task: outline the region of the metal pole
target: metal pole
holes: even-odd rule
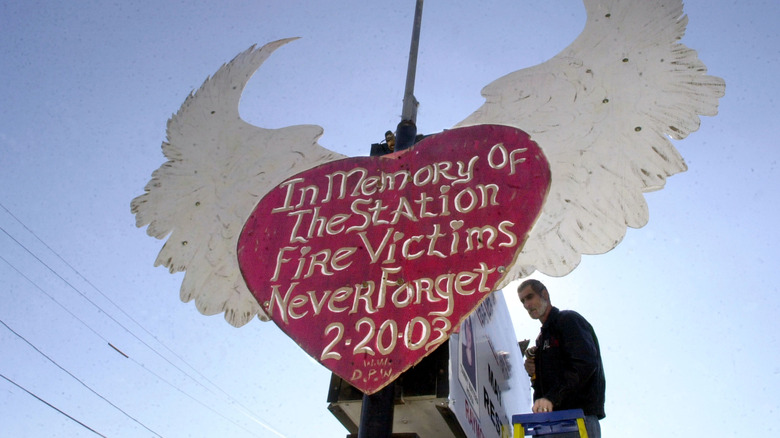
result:
[[[423,4],[423,0],[417,0],[416,4],[415,15],[410,48],[402,113],[402,121],[409,121],[416,123],[417,108],[419,104],[414,95],[414,88],[416,76],[416,72],[420,34]]]
[[[414,85],[415,81],[422,15],[423,5],[423,0],[417,0],[416,5],[414,22],[412,34],[407,72],[402,112],[402,119],[397,128],[396,135],[396,150],[403,150],[412,146],[415,142],[417,132],[416,123],[417,109],[419,104],[414,95]]]
[[[410,148],[415,142],[417,130],[416,125],[416,119],[418,103],[414,95],[414,87],[422,14],[423,0],[417,0],[416,5],[406,82],[402,113],[402,119],[397,128],[395,151]],[[363,395],[360,422],[358,430],[358,438],[390,438],[392,434],[395,392],[395,382],[392,382],[372,395]]]
[[[392,382],[385,387],[372,395],[363,395],[362,402],[360,421],[358,432],[358,438],[390,438],[392,434],[395,392],[395,382]]]

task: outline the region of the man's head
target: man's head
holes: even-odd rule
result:
[[[394,151],[395,148],[396,138],[393,132],[388,130],[385,134],[385,138],[388,148],[390,151]]]
[[[517,289],[519,298],[524,307],[527,311],[532,319],[537,319],[544,323],[548,316],[552,307],[551,304],[549,294],[545,286],[539,281],[534,279],[530,279],[523,282]]]

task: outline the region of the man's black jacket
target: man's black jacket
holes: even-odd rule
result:
[[[580,315],[576,312],[568,310],[561,311],[553,306],[536,342],[537,349],[535,358],[536,378],[533,383],[534,391],[534,399],[545,398],[552,402],[555,410],[574,409],[578,408],[583,409],[585,415],[595,415],[600,419],[605,417],[604,407],[605,395],[605,379],[598,340],[592,326]]]

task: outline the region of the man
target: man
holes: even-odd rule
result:
[[[395,151],[396,136],[393,132],[389,130],[385,132],[385,142],[375,143],[371,145],[370,154],[372,156],[377,156],[386,155],[391,153]]]
[[[532,380],[534,392],[533,412],[549,412],[555,410],[582,409],[585,415],[585,422],[589,438],[600,438],[600,426],[598,420],[604,418],[605,379],[598,340],[592,326],[577,312],[566,310],[562,311],[552,306],[548,290],[539,280],[526,280],[518,288],[518,294],[521,302],[531,318],[539,320],[543,324],[535,345],[530,351],[534,354],[533,359],[526,359],[525,367]]]

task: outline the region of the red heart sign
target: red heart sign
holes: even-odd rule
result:
[[[550,173],[546,159],[537,145],[522,131],[506,126],[481,125],[450,130],[426,138],[410,149],[381,157],[354,157],[328,163],[299,174],[279,184],[261,200],[246,223],[238,243],[238,259],[247,286],[272,319],[310,355],[367,395],[378,391],[445,341],[456,327],[498,284],[517,255],[540,211],[549,187]]]

